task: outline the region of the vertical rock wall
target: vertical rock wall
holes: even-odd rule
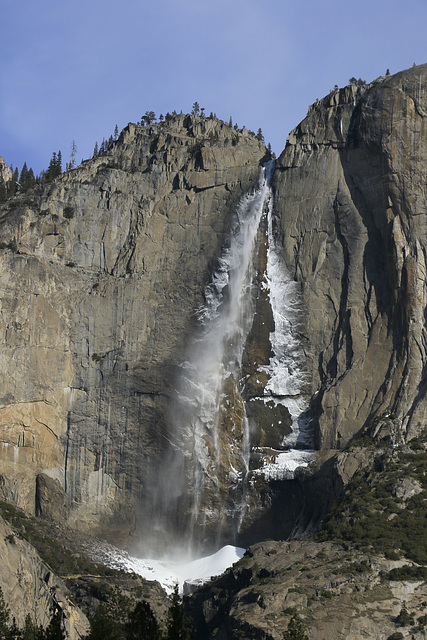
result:
[[[311,107],[306,118],[290,135],[285,149],[279,158],[273,182],[277,220],[276,231],[284,247],[287,264],[300,287],[305,309],[305,319],[301,335],[311,366],[312,413],[319,447],[338,448],[344,446],[374,414],[393,412],[403,418],[409,438],[423,426],[426,410],[425,393],[426,338],[424,316],[426,305],[426,258],[427,98],[427,64],[388,77],[384,77],[363,88],[352,86],[334,91]]]
[[[0,584],[5,602],[10,612],[9,625],[13,618],[20,629],[24,628],[26,618],[28,614],[34,624],[46,628],[55,612],[60,612],[63,623],[63,627],[69,640],[77,640],[87,636],[90,630],[89,621],[81,610],[73,602],[71,594],[61,580],[43,563],[35,550],[27,541],[17,537],[15,531],[0,517],[0,551],[2,560],[0,578]]]
[[[149,488],[156,483],[157,466],[169,441],[168,412],[176,375],[194,320],[194,311],[203,301],[203,291],[228,229],[229,213],[243,193],[256,186],[265,146],[246,130],[234,131],[217,119],[178,115],[167,123],[145,127],[129,125],[106,155],[90,160],[47,185],[8,201],[0,211],[0,330],[1,334],[0,363],[4,374],[0,400],[0,495],[29,511],[51,518],[62,517],[82,528],[99,527],[101,534],[116,538],[144,525],[144,519],[150,517]]]

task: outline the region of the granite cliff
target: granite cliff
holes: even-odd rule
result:
[[[0,517],[0,549],[2,560],[0,585],[5,599],[18,627],[23,628],[26,616],[30,612],[33,621],[37,626],[47,627],[52,615],[56,611],[60,611],[64,623],[64,627],[67,637],[71,640],[77,640],[87,634],[90,628],[88,620],[84,614],[74,603],[71,593],[64,584],[41,559],[33,547],[25,540],[18,537],[16,530],[11,528],[9,524]]]
[[[1,156],[0,158],[0,180],[4,181],[5,183],[10,181],[12,178],[12,171],[10,167],[7,164]]]
[[[290,135],[285,149],[278,160],[273,184],[277,221],[276,233],[280,236],[287,265],[301,288],[304,313],[302,332],[307,355],[313,421],[318,448],[341,448],[376,415],[389,411],[401,417],[408,438],[413,437],[424,424],[426,407],[425,348],[426,341],[424,315],[426,304],[425,269],[426,243],[425,189],[427,165],[426,125],[427,93],[427,65],[422,65],[394,75],[382,77],[365,87],[349,86],[334,91],[311,107],[306,118]]]
[[[194,310],[203,303],[203,290],[228,231],[229,215],[242,195],[258,184],[260,162],[266,153],[265,145],[246,129],[235,130],[214,118],[178,115],[168,122],[144,127],[130,124],[106,154],[88,161],[46,185],[7,201],[0,212],[2,248],[0,258],[2,348],[0,359],[5,376],[0,399],[1,457],[1,496],[31,513],[76,525],[115,538],[133,533],[141,524],[138,519],[149,516],[150,490],[169,441],[168,414],[178,365],[183,359],[188,338],[194,324]]]
[[[314,638],[388,637],[397,624],[403,599],[413,610],[413,633],[424,638],[425,563],[425,538],[419,520],[425,513],[426,270],[427,64],[363,85],[337,89],[310,107],[307,117],[290,135],[270,182],[259,185],[259,164],[266,160],[265,146],[247,130],[236,131],[214,118],[179,115],[167,123],[144,127],[129,125],[109,151],[27,194],[10,199],[0,210],[1,365],[6,374],[0,399],[1,459],[0,496],[33,514],[125,543],[137,532],[147,530],[155,512],[171,506],[160,500],[153,486],[172,496],[174,508],[168,516],[174,535],[192,519],[213,540],[216,529],[239,519],[240,539],[246,544],[321,528],[313,542],[261,543],[225,578],[201,591],[188,602],[200,638],[280,638],[293,612],[300,612]],[[220,399],[214,421],[206,418],[211,372],[195,364],[189,355],[211,349],[212,323],[203,334],[199,320],[233,305],[231,248],[242,245],[240,231],[256,209],[250,277],[242,289],[250,303],[235,333],[218,332],[225,350],[214,364],[224,374],[213,390]],[[191,422],[176,397],[186,395],[177,381],[189,370],[187,402],[202,409],[189,436],[170,428],[172,415],[184,428]],[[300,462],[307,468],[290,473],[283,461],[289,448],[294,467]],[[286,385],[277,380],[281,362],[286,364]],[[297,457],[314,444],[317,456]],[[287,276],[273,285],[274,268]],[[243,342],[236,359],[235,336]],[[404,576],[421,579],[410,587]]]

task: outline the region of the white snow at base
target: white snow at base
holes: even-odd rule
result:
[[[126,552],[107,543],[100,542],[95,548],[91,548],[90,554],[93,559],[110,567],[137,574],[148,580],[157,580],[170,595],[177,583],[179,591],[182,595],[185,582],[197,583],[201,584],[213,577],[221,575],[228,568],[244,556],[245,549],[229,545],[223,547],[214,554],[191,561],[186,560],[181,561],[169,559],[150,559],[133,557]]]

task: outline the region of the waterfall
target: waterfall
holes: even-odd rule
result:
[[[191,522],[204,526],[211,523],[220,529],[225,520],[232,518],[237,529],[244,509],[244,482],[249,469],[250,441],[245,405],[241,397],[241,379],[242,357],[247,337],[252,325],[256,290],[253,262],[257,234],[261,218],[271,196],[269,181],[273,168],[272,162],[263,167],[258,190],[245,196],[240,202],[232,222],[228,244],[223,249],[210,282],[205,291],[205,304],[196,311],[201,329],[187,360],[183,363],[179,392],[182,415],[182,438],[187,458],[191,460],[188,479],[192,489]],[[218,498],[221,493],[228,494],[225,503]]]
[[[307,453],[293,450],[295,446],[307,448],[308,440],[302,441],[305,405],[302,396],[304,377],[299,363],[302,359],[297,332],[299,307],[297,288],[286,271],[273,235],[273,206],[269,181],[275,166],[272,160],[261,169],[259,189],[242,198],[233,216],[228,240],[217,261],[217,265],[205,290],[205,304],[196,310],[198,329],[185,361],[181,364],[177,392],[177,402],[171,415],[173,450],[167,467],[169,475],[166,492],[171,510],[175,503],[175,520],[181,527],[184,520],[189,526],[190,545],[194,548],[195,541],[202,542],[205,534],[214,546],[233,540],[249,510],[249,493],[253,488],[248,480],[255,475],[278,479],[291,477],[296,466],[307,463]],[[262,463],[257,469],[251,469],[251,456],[254,449],[251,439],[251,431],[260,431],[266,426],[247,417],[252,402],[266,404],[268,414],[270,402],[292,420],[292,432],[285,437],[283,430],[276,450],[256,447],[257,454]],[[257,305],[263,295],[275,328],[270,333],[265,329],[264,361],[253,341],[254,324],[263,325],[263,313]],[[268,415],[268,422],[276,421],[275,430],[280,433],[281,423],[277,411]],[[257,378],[263,376],[263,385]]]

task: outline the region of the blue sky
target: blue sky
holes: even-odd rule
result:
[[[353,75],[371,81],[389,68],[392,73],[427,61],[427,0],[360,0],[356,3],[345,0],[211,0],[157,0],[150,2],[143,0],[0,0],[0,154],[8,163],[21,168],[24,161],[37,173],[47,167],[53,151],[61,149],[64,162],[69,160],[72,141],[76,141],[78,161],[91,156],[95,143],[112,134],[116,123],[121,130],[129,121],[135,122],[149,109],[158,114],[174,110],[190,111],[194,101],[227,121],[231,115],[234,121],[255,131],[260,127],[277,154],[283,149],[288,133],[306,114],[308,105],[324,95],[336,84],[343,87]]]

